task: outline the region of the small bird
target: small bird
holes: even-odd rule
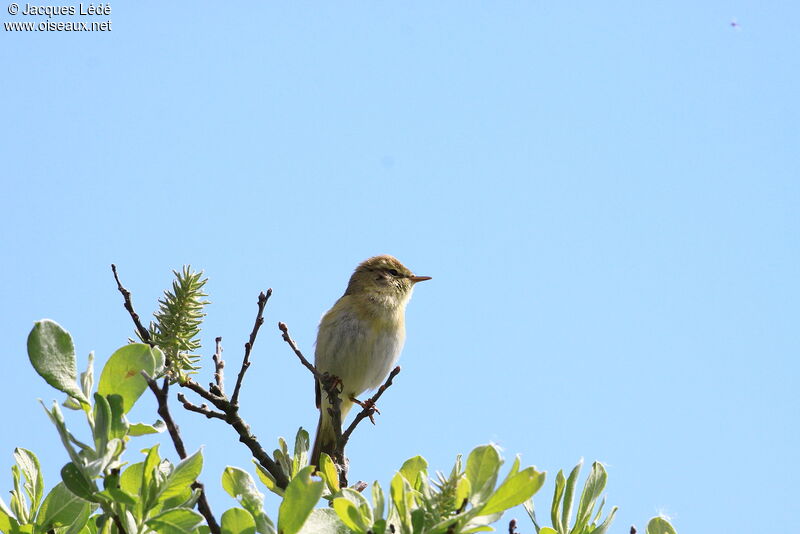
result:
[[[378,388],[396,363],[405,341],[405,309],[416,283],[432,277],[415,275],[394,257],[387,255],[371,257],[358,265],[350,279],[345,293],[321,319],[316,342],[315,367],[320,372],[335,376],[340,380],[341,415],[343,420],[360,394],[370,389]],[[321,451],[332,456],[336,443],[336,432],[329,411],[330,404],[318,380],[315,385],[316,403],[321,412],[310,463],[318,466]]]

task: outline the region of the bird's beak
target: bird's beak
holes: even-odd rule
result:
[[[413,275],[408,277],[410,280],[415,283],[423,281],[429,280],[433,277],[427,276],[421,276]]]

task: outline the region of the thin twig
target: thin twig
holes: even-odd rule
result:
[[[279,321],[278,326],[283,334],[283,338],[289,345],[305,367],[319,380],[322,381],[323,377],[319,372],[303,355],[292,338],[290,336],[288,332],[288,328],[286,324]]]
[[[215,342],[215,353],[212,358],[215,365],[215,384],[220,393],[224,392],[224,369],[225,363],[222,357],[222,337],[216,337]]]
[[[203,404],[199,406],[195,405],[188,401],[184,395],[178,392],[177,398],[182,404],[185,409],[204,415],[208,418],[215,418],[225,420],[227,415],[221,412],[217,412],[208,408],[207,404]]]
[[[353,421],[342,434],[342,439],[345,445],[346,444],[357,425],[364,419],[375,413],[375,405],[384,392],[391,386],[394,378],[399,374],[401,370],[400,366],[396,366],[390,373],[386,380],[379,388],[376,393],[365,402],[364,407],[356,416]]]
[[[129,313],[142,340],[146,343],[152,346],[154,345],[149,332],[142,324],[138,315],[134,310],[131,299],[131,293],[124,287],[122,285],[118,275],[116,265],[111,263],[112,272],[117,283],[117,288],[124,298],[124,307]]]
[[[260,327],[264,323],[263,315],[264,309],[268,300],[272,294],[272,290],[270,287],[266,293],[260,292],[258,299],[258,311],[255,322],[248,341],[245,345],[245,351],[242,364],[237,379],[233,394],[230,402],[234,405],[238,405],[239,394],[243,378],[250,365],[250,354]]]

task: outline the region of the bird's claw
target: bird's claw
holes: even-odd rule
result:
[[[380,410],[377,407],[372,399],[368,399],[365,401],[361,401],[353,396],[349,397],[352,402],[360,406],[365,410],[369,410],[368,417],[374,426],[375,422],[373,415],[376,413],[381,414]]]

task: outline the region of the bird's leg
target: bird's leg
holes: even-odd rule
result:
[[[361,401],[353,396],[350,396],[350,400],[354,403],[360,406],[365,410],[369,410],[369,414],[368,416],[373,425],[376,423],[373,416],[375,412],[379,414],[381,413],[375,404],[375,402],[370,398],[365,401]]]

